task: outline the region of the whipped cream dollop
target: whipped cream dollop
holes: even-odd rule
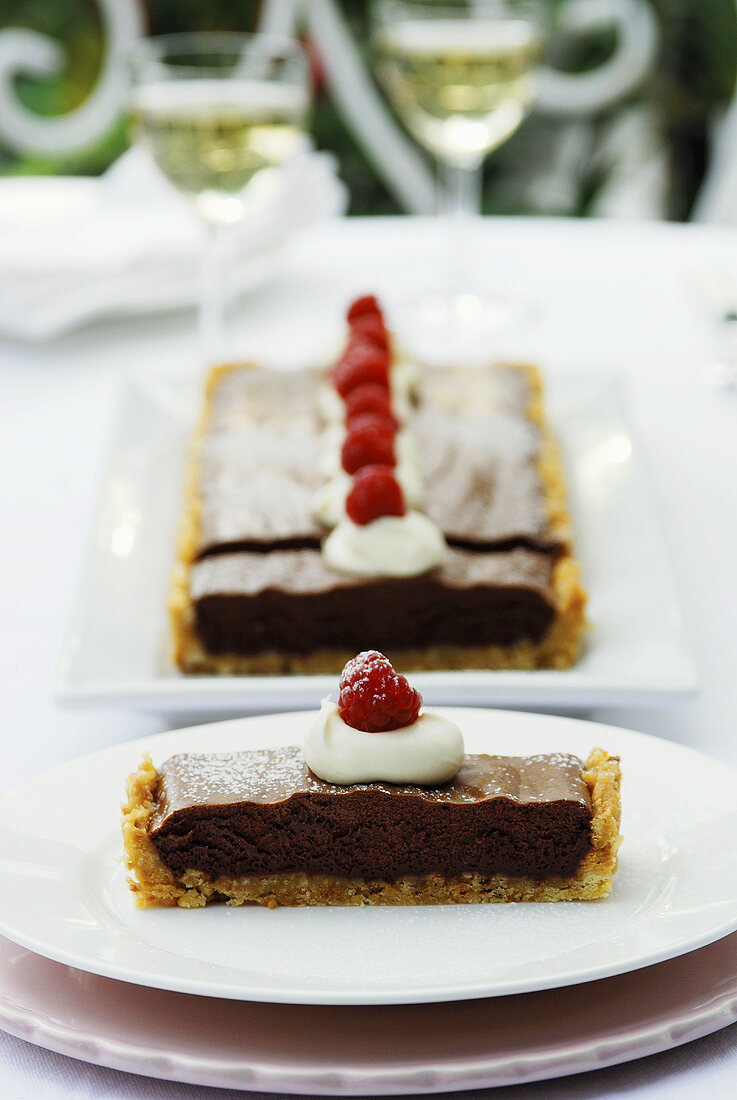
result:
[[[354,524],[346,515],[339,521],[322,545],[322,553],[327,564],[337,571],[359,576],[407,577],[419,575],[440,565],[445,558],[446,544],[442,533],[436,524],[425,515],[409,509],[403,516],[383,516],[365,525]]]
[[[304,743],[304,756],[311,771],[325,781],[341,785],[375,782],[409,783],[423,785],[433,785],[449,781],[457,772],[464,758],[464,743],[460,729],[450,720],[431,712],[422,713],[410,726],[387,732],[366,732],[354,729],[343,721],[336,704],[326,698],[307,731]]]

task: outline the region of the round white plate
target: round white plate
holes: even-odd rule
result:
[[[703,949],[638,972],[565,989],[440,1005],[357,1007],[270,1005],[191,997],[162,990],[128,986],[51,962],[0,938],[0,1027],[23,1040],[94,1064],[158,1078],[224,1088],[330,1096],[434,1093],[522,1083],[598,1069],[677,1047],[737,1021],[737,933]]]
[[[0,904],[0,932],[25,947],[73,967],[138,984],[216,997],[304,1004],[394,1004],[496,996],[570,985],[636,969],[703,946],[737,929],[737,772],[687,748],[640,734],[565,718],[500,711],[446,710],[462,727],[468,751],[519,754],[561,750],[585,756],[595,743],[622,756],[623,772],[624,842],[612,896],[597,903],[478,906],[261,909],[215,906],[195,911],[134,909],[120,861],[119,807],[125,778],[146,750],[158,764],[175,751],[229,750],[299,743],[310,714],[302,713],[249,718],[172,732],[111,748],[73,762],[36,779],[0,802],[0,847],[4,873]]]

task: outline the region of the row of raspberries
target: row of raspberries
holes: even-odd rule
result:
[[[390,344],[381,309],[375,297],[369,294],[354,301],[348,311],[349,338],[345,351],[332,370],[332,382],[344,402],[346,434],[341,453],[342,467],[354,480],[346,501],[346,513],[355,524],[363,526],[382,516],[403,516],[406,510],[403,494],[395,475],[396,462],[395,439],[399,424],[392,411],[390,387]]]
[[[390,356],[388,336],[379,304],[374,296],[365,296],[356,300],[349,308],[347,316],[350,334],[345,352],[333,370],[333,382],[345,405],[346,436],[342,452],[342,467],[353,476],[353,484],[346,501],[346,512],[355,524],[364,525],[381,516],[405,514],[403,493],[395,477],[395,436],[399,425],[392,411],[389,377]],[[405,727],[416,720],[422,703],[421,695],[392,666],[386,657],[376,651],[365,651],[347,663],[340,678],[338,707],[343,720],[356,729],[368,731],[387,731]]]

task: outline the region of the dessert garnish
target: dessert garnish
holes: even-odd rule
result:
[[[383,516],[402,516],[407,512],[403,493],[395,475],[395,468],[387,465],[367,465],[358,470],[353,479],[351,488],[345,500],[345,509],[348,517],[355,525],[364,526]]]
[[[349,325],[353,325],[358,319],[368,315],[382,316],[381,308],[375,295],[364,295],[354,300],[349,307],[347,311],[347,320]]]
[[[425,515],[415,510],[408,510],[402,515],[383,515],[365,524],[357,524],[347,515],[340,520],[322,544],[322,552],[326,564],[336,571],[363,577],[403,577],[418,576],[441,565],[446,555],[446,542],[438,526]]]
[[[304,747],[305,760],[313,773],[325,781],[340,785],[381,781],[400,784],[411,783],[423,785],[446,783],[455,776],[464,759],[464,745],[460,729],[448,719],[430,712],[420,713],[422,698],[403,675],[397,673],[387,658],[377,651],[364,651],[347,663],[341,674],[338,705],[327,699],[306,733]]]
[[[350,424],[351,420],[360,415],[368,413],[376,414],[393,423],[395,429],[399,427],[399,422],[393,412],[390,393],[385,387],[375,384],[364,384],[353,389],[346,396],[344,404],[346,424]]]
[[[319,395],[320,412],[328,422],[343,423],[358,411],[378,411],[395,418],[397,426],[410,415],[419,378],[417,365],[397,358],[379,304],[372,294],[356,300],[347,311],[348,339],[343,353],[334,366],[330,376],[330,385],[322,386]],[[353,391],[367,385],[381,389],[381,398],[375,392],[366,404],[362,398],[355,408],[346,400]]]
[[[389,354],[372,343],[358,338],[350,342],[345,351],[333,370],[332,377],[333,384],[341,397],[345,398],[348,393],[357,386],[367,384],[378,384],[389,390]]]
[[[391,420],[376,413],[365,413],[355,417],[349,422],[341,451],[341,466],[349,474],[353,474],[363,466],[374,464],[392,466],[396,465],[395,444],[396,431]]]
[[[383,329],[383,318],[376,299],[369,295],[353,304],[347,314],[352,333],[345,353],[332,372],[333,387],[343,400],[344,427],[334,418],[323,434],[323,449],[317,465],[326,482],[313,494],[312,513],[319,521],[335,528],[322,544],[323,559],[334,570],[360,576],[408,577],[424,573],[441,564],[445,555],[445,539],[436,524],[417,510],[425,505],[425,489],[413,434],[401,425],[393,410],[388,353],[363,338],[360,328]],[[368,467],[371,472],[350,484],[345,475],[356,475]]]
[[[406,677],[396,672],[388,658],[374,649],[360,653],[345,665],[340,676],[338,706],[341,718],[354,729],[370,732],[393,730],[410,725],[417,720],[422,704],[422,695],[410,685]]]
[[[353,478],[343,470],[336,471],[313,494],[311,506],[314,517],[327,527],[335,527],[347,513],[354,522],[362,522],[347,510],[348,497],[359,475],[372,466],[362,467]],[[404,506],[423,508],[425,501],[425,487],[417,470],[406,462],[401,461],[394,467],[388,467],[400,490]],[[380,510],[371,502],[363,502],[356,505],[358,514],[366,515],[371,514],[371,518],[362,521],[368,523],[382,515],[405,514],[396,510],[395,499],[392,490],[378,494]]]
[[[406,422],[411,416],[415,406],[414,401],[418,386],[418,369],[416,365],[406,360],[397,361],[391,360],[389,371],[389,386],[382,382],[372,382],[362,383],[348,391],[347,398],[357,390],[362,390],[367,386],[382,391],[385,400],[389,402],[390,411],[400,424]],[[344,423],[347,415],[346,402],[333,386],[332,372],[318,388],[316,396],[320,418],[329,424]]]
[[[387,352],[390,346],[389,336],[382,318],[380,314],[364,314],[351,325],[351,333]]]

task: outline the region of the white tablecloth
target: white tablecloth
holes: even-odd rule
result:
[[[619,369],[625,375],[634,425],[646,455],[701,685],[699,699],[673,712],[599,710],[590,717],[677,739],[737,765],[737,677],[734,660],[737,623],[737,392],[717,390],[707,383],[708,368],[718,352],[710,301],[699,289],[718,264],[737,260],[737,231],[682,227],[487,219],[477,239],[478,278],[497,289],[522,289],[537,306],[524,328],[494,342],[492,353],[532,357],[550,371],[567,367]],[[0,740],[0,793],[32,775],[85,752],[156,731],[162,724],[153,718],[119,712],[75,714],[58,710],[50,694],[54,668],[81,564],[89,522],[101,473],[119,377],[131,370],[194,366],[196,351],[193,317],[181,315],[135,321],[111,321],[43,347],[0,342],[0,461],[4,526],[0,547],[3,734]],[[350,295],[370,288],[399,298],[438,277],[443,246],[430,220],[377,220],[342,221],[311,231],[290,249],[280,281],[249,298],[243,306],[243,353],[284,359],[298,347],[301,359],[318,352],[339,321],[341,308]],[[737,1078],[737,1026],[688,1046],[628,1065],[568,1079],[494,1091],[496,1098],[627,1096],[635,1100],[733,1094]],[[219,1091],[165,1083],[92,1067],[45,1051],[0,1033],[0,1095],[15,1098],[164,1098],[225,1096]]]

